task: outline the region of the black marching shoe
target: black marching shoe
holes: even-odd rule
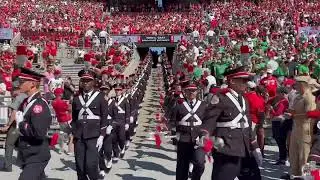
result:
[[[285,180],[290,180],[291,178],[289,174],[284,174],[286,175],[283,175],[279,178]]]
[[[99,180],[104,180],[106,174],[104,170],[102,170],[99,172],[98,179]]]
[[[120,153],[120,158],[123,158],[124,157],[126,148],[123,148]]]

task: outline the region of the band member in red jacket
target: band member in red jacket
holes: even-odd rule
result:
[[[248,87],[249,91],[248,92],[244,94],[249,104],[250,109],[249,110],[249,114],[252,121],[252,127],[255,132],[257,136],[257,142],[261,150],[262,155],[264,155],[264,136],[265,138],[264,132],[263,125],[265,118],[265,101],[263,97],[258,93],[257,92],[258,88],[257,88],[255,83],[249,80],[248,84],[249,88]],[[262,88],[259,88],[259,91],[261,91]]]
[[[55,112],[58,123],[59,121],[60,129],[60,139],[59,137],[60,152],[63,151],[64,145],[63,147],[64,137],[64,133],[68,134],[69,135],[68,150],[67,154],[72,153],[73,151],[73,138],[71,134],[71,129],[70,125],[72,117],[71,116],[69,103],[66,101],[62,99],[63,91],[65,91],[61,88],[58,88],[54,90],[55,100],[53,100],[52,105],[53,108]]]

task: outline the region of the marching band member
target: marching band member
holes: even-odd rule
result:
[[[46,135],[52,121],[52,116],[48,104],[45,99],[41,97],[39,90],[40,85],[40,81],[44,76],[28,69],[21,68],[21,72],[19,76],[19,86],[20,92],[28,94],[28,98],[26,98],[20,107],[19,111],[16,112],[16,122],[18,127],[21,134],[18,144],[18,148],[22,162],[22,172],[20,175],[19,180],[42,179],[45,175],[44,170],[48,163],[51,157],[48,142]]]
[[[179,99],[177,104],[174,109],[174,113],[172,121],[174,121],[176,125],[177,141],[177,156],[176,179],[179,180],[187,180],[189,171],[189,164],[192,163],[193,165],[193,170],[191,176],[191,180],[200,180],[205,168],[205,153],[201,147],[197,147],[197,139],[199,138],[200,130],[200,126],[201,126],[207,105],[206,103],[197,99],[198,89],[196,85],[191,84],[184,87],[185,99]]]
[[[247,82],[251,74],[245,71],[243,67],[240,67],[224,73],[227,79],[228,87],[227,89],[220,89],[215,92],[210,101],[202,125],[203,131],[206,136],[214,135],[216,139],[215,145],[216,149],[213,153],[214,160],[212,174],[212,180],[233,180],[237,177],[240,179],[247,179],[257,180],[261,179],[260,172],[258,165],[262,164],[262,156],[259,148],[257,148],[257,144],[252,135],[252,128],[251,130],[252,123],[249,115],[248,104],[244,98],[243,95],[247,87]]]
[[[117,109],[115,105],[114,99],[109,97],[108,95],[111,89],[110,85],[104,82],[103,82],[101,86],[100,87],[101,92],[105,93],[104,94],[105,103],[107,103],[107,111],[108,115],[107,117],[109,121],[110,125],[110,126],[107,127],[106,136],[104,139],[103,146],[103,147],[100,152],[100,156],[99,163],[100,172],[99,174],[103,177],[105,176],[106,172],[109,172],[112,167],[112,134],[111,136],[112,128],[112,122],[115,112]],[[105,159],[107,160],[107,164],[105,164]]]
[[[114,115],[113,120],[113,129],[112,133],[113,139],[112,145],[113,151],[113,161],[116,162],[118,161],[119,157],[123,158],[125,153],[125,147],[126,137],[125,133],[129,130],[129,121],[130,117],[129,108],[129,103],[127,98],[125,98],[122,85],[118,84],[114,89],[116,94],[115,100],[115,104],[117,108],[117,110]]]
[[[74,137],[75,155],[76,165],[78,180],[86,180],[87,176],[91,179],[97,180],[99,177],[98,165],[99,161],[99,152],[103,145],[103,141],[110,123],[107,117],[107,105],[105,102],[103,93],[94,90],[94,84],[95,74],[91,71],[85,70],[81,70],[78,74],[80,78],[80,82],[81,90],[79,95],[75,97],[72,106],[73,113],[72,114],[72,120],[71,124]]]

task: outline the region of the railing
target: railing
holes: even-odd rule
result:
[[[8,105],[0,104],[0,126],[6,125],[8,123],[9,119],[10,116],[9,116],[11,112],[10,111],[10,107],[9,109]]]
[[[0,103],[0,126],[6,125],[8,122],[10,118],[10,116],[12,109],[8,106],[10,105],[12,101],[12,97],[10,96],[4,96],[0,98],[2,98],[5,100]],[[55,112],[51,104],[52,102],[53,101],[48,101],[49,108],[52,116],[52,126],[56,126],[58,123],[56,117]]]

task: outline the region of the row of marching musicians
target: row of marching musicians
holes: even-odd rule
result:
[[[74,140],[74,146],[77,175],[79,180],[85,180],[89,179],[93,180],[104,179],[105,174],[112,168],[112,163],[116,163],[119,158],[123,158],[131,140],[135,133],[138,123],[139,105],[143,100],[146,84],[151,71],[151,65],[150,60],[145,60],[139,64],[138,68],[134,74],[130,75],[130,80],[124,84],[117,84],[112,86],[107,82],[103,82],[97,86],[96,80],[97,76],[92,70],[81,70],[78,74],[80,78],[79,94],[74,97],[72,104],[72,119],[70,126]],[[22,164],[22,172],[18,180],[41,179],[45,176],[44,170],[51,158],[48,141],[46,139],[46,135],[51,123],[52,119],[49,107],[45,99],[42,98],[39,90],[41,78],[45,76],[31,70],[22,68],[18,81],[21,92],[26,93],[28,97],[23,104],[17,113],[16,118],[17,125],[21,134],[18,147]],[[116,95],[112,97],[107,96],[113,87]]]
[[[227,79],[228,88],[211,88],[210,93],[205,100],[199,100],[199,90],[197,84],[186,77],[174,78],[170,73],[170,67],[164,66],[166,79],[170,81],[165,83],[168,89],[164,106],[165,114],[169,126],[172,132],[176,134],[173,140],[177,147],[177,155],[176,180],[186,180],[190,178],[193,180],[200,180],[205,168],[206,156],[213,157],[213,161],[212,180],[234,180],[235,178],[249,180],[257,180],[261,179],[259,167],[262,162],[262,155],[252,132],[252,123],[249,117],[248,105],[243,95],[247,88],[247,84],[252,74],[246,72],[243,67],[236,68],[228,71],[224,74]]]

